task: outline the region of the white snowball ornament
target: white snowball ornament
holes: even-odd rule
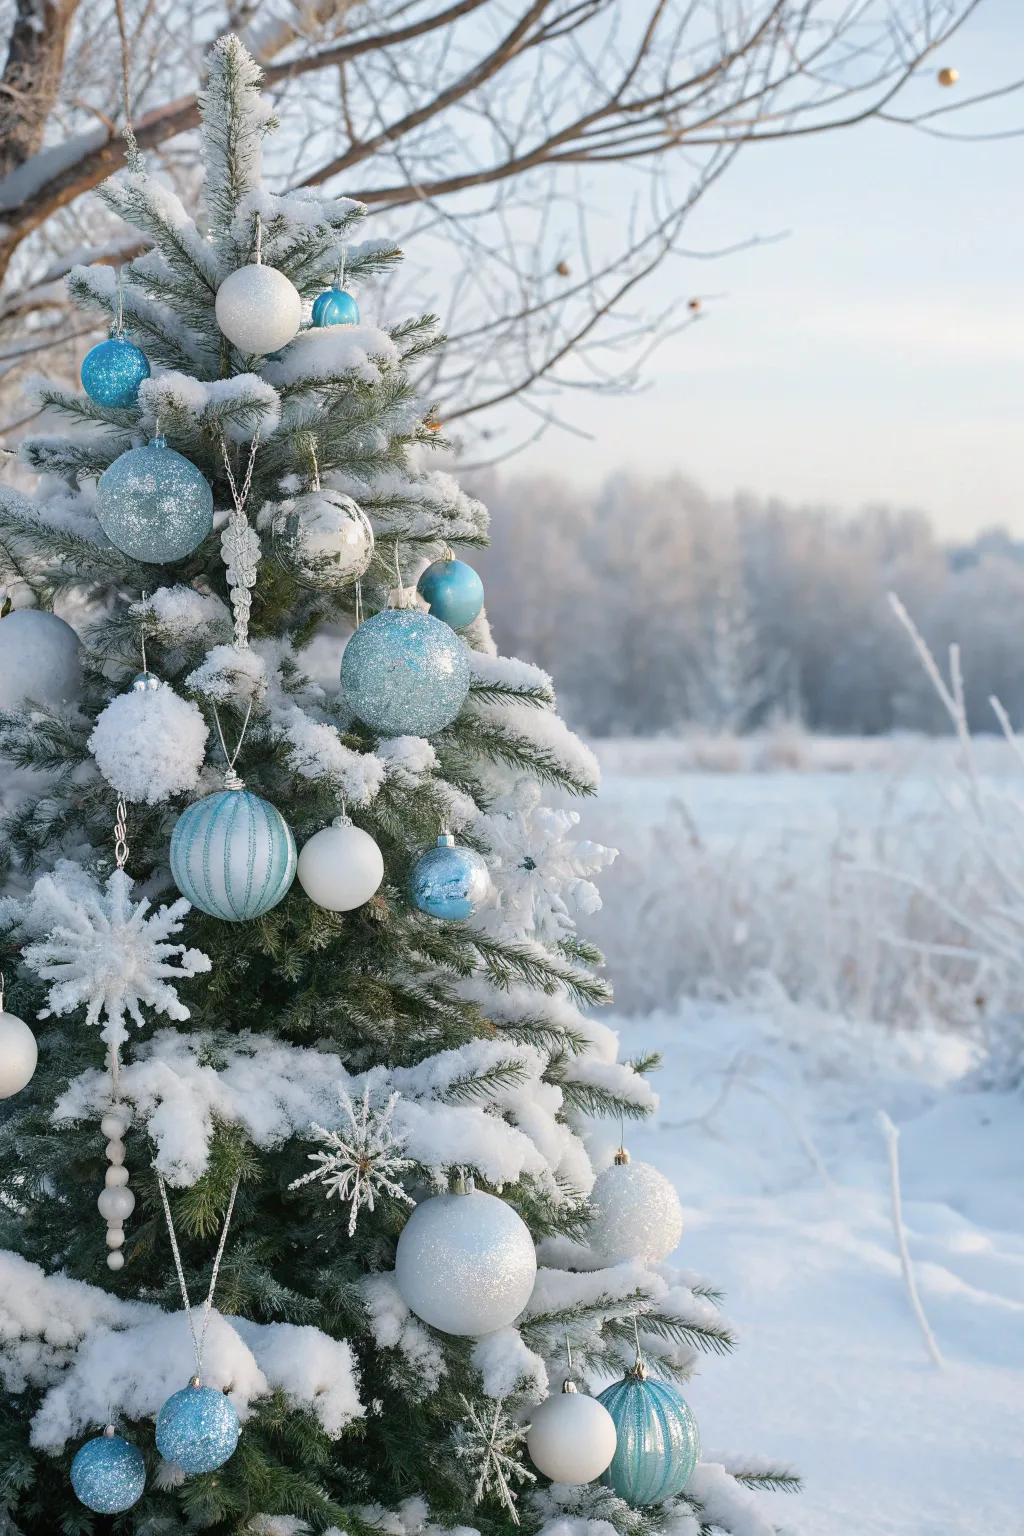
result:
[[[225,278],[218,288],[215,303],[216,320],[223,334],[242,352],[248,355],[267,356],[288,344],[298,332],[303,314],[300,294],[285,274],[274,268],[258,262],[238,269]]]
[[[380,849],[372,837],[343,816],[313,835],[304,845],[298,857],[297,878],[310,900],[328,911],[347,912],[364,905],[375,893],[384,878],[384,863]]]
[[[577,1485],[591,1482],[607,1469],[615,1454],[617,1439],[615,1425],[606,1408],[594,1398],[578,1392],[574,1384],[567,1379],[560,1394],[550,1397],[533,1410],[526,1438],[527,1450],[535,1466],[553,1482]]]
[[[82,681],[79,638],[71,626],[54,614],[38,609],[19,609],[0,620],[0,710],[17,710],[29,701],[54,709],[74,703],[80,693]]]
[[[18,1017],[3,1011],[3,994],[0,986],[0,1099],[10,1098],[22,1090],[29,1082],[34,1074],[37,1063],[37,1047],[35,1037],[26,1023]]]
[[[128,801],[153,805],[195,788],[204,762],[208,728],[197,705],[178,696],[170,686],[162,684],[156,688],[139,688],[115,697],[99,715],[88,744],[99,769],[111,786]]]
[[[523,1310],[533,1290],[537,1268],[536,1251],[529,1229],[512,1207],[495,1196],[476,1190],[468,1178],[456,1192],[430,1198],[416,1207],[401,1234],[396,1251],[395,1279],[403,1301],[418,1318],[448,1334],[478,1338],[512,1323]]]
[[[678,1194],[670,1181],[649,1163],[631,1161],[629,1153],[620,1147],[611,1166],[597,1176],[590,1198],[594,1214],[590,1230],[590,1247],[607,1265],[634,1259],[657,1262],[668,1256],[678,1244],[683,1231],[683,1216]]]

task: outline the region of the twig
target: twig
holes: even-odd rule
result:
[[[923,1309],[917,1289],[910,1258],[903,1219],[900,1183],[899,1154],[899,1131],[886,1112],[881,1109],[876,1117],[886,1141],[888,1156],[893,1227],[903,1276],[911,1307],[922,1334],[929,1357],[936,1366],[943,1367],[944,1361]]]

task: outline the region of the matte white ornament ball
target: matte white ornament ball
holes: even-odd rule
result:
[[[116,1249],[122,1247],[125,1241],[125,1234],[122,1226],[109,1227],[106,1234],[106,1244],[109,1249]]]
[[[17,710],[29,701],[54,709],[74,703],[79,696],[82,682],[79,639],[75,631],[57,615],[38,609],[18,609],[0,620],[0,709],[7,711]]]
[[[20,1018],[7,1012],[0,1012],[0,1099],[7,1099],[21,1091],[31,1080],[37,1066],[37,1047],[35,1038],[29,1026]]]
[[[335,822],[314,834],[304,845],[298,857],[297,878],[310,900],[326,910],[338,912],[350,911],[361,906],[373,896],[384,878],[384,863],[380,848],[367,832],[340,818]]]
[[[123,1253],[119,1250],[114,1250],[107,1254],[106,1261],[108,1268],[114,1271],[120,1270],[124,1265],[125,1261]]]
[[[216,319],[221,331],[242,353],[265,356],[287,345],[298,332],[303,314],[300,294],[285,274],[273,267],[261,264],[252,264],[238,269],[225,278],[218,289],[215,304]]]
[[[401,1234],[396,1252],[395,1279],[404,1302],[420,1319],[448,1334],[478,1338],[512,1323],[523,1310],[533,1290],[537,1268],[536,1251],[529,1229],[510,1205],[494,1196],[474,1189],[468,1180],[466,1192],[445,1194],[428,1199],[416,1207]]]
[[[109,1188],[105,1187],[98,1197],[97,1206],[100,1213],[109,1224],[121,1224],[131,1215],[135,1205],[135,1196],[128,1188]]]
[[[130,1117],[124,1109],[112,1108],[102,1116],[100,1123],[100,1129],[105,1136],[112,1139],[119,1139],[130,1126]]]
[[[656,1262],[668,1256],[677,1246],[683,1232],[683,1214],[678,1195],[670,1180],[649,1163],[630,1161],[628,1153],[620,1150],[611,1166],[597,1176],[590,1198],[594,1213],[589,1235],[591,1249],[608,1265],[634,1259]]]
[[[129,1181],[129,1174],[127,1168],[120,1164],[108,1166],[105,1175],[105,1185],[109,1188],[117,1188],[126,1186]]]
[[[617,1437],[614,1423],[606,1408],[595,1399],[577,1390],[568,1382],[562,1392],[547,1399],[531,1412],[531,1420],[526,1439],[527,1450],[535,1466],[553,1482],[579,1485],[592,1481],[607,1469],[615,1455]]]
[[[88,743],[99,770],[111,786],[128,801],[154,805],[195,788],[204,762],[209,728],[196,704],[179,696],[170,686],[164,685],[154,690],[134,690],[115,696],[99,715]]]

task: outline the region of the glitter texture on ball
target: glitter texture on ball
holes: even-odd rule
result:
[[[435,847],[428,850],[416,861],[410,875],[410,894],[417,908],[435,918],[458,921],[470,917],[487,897],[492,887],[486,862],[475,850],[457,846],[452,834],[440,834]]]
[[[113,336],[91,348],[84,358],[81,369],[81,382],[86,392],[95,403],[110,408],[129,408],[136,403],[141,383],[150,377],[150,365],[143,351],[124,337]]]
[[[295,337],[301,324],[302,308],[300,295],[289,279],[275,267],[252,263],[229,274],[219,286],[215,302],[215,312],[218,325],[225,336],[242,352],[248,355],[265,356],[283,347]]]
[[[358,324],[360,318],[358,305],[352,295],[340,287],[334,287],[320,294],[314,301],[312,308],[312,323],[316,328],[344,324]]]
[[[634,1259],[657,1262],[668,1256],[678,1244],[683,1232],[683,1214],[678,1195],[670,1180],[649,1163],[628,1161],[628,1154],[619,1152],[616,1162],[597,1176],[590,1198],[594,1214],[590,1230],[590,1246],[605,1263],[612,1264]]]
[[[601,1393],[598,1400],[607,1409],[616,1428],[616,1452],[601,1481],[633,1507],[647,1506],[675,1497],[685,1489],[700,1456],[699,1430],[694,1415],[676,1388],[668,1382],[649,1379],[641,1365]]]
[[[195,908],[226,921],[247,921],[262,915],[280,902],[290,889],[296,870],[296,849],[291,830],[279,810],[263,798],[244,789],[229,789],[210,795],[188,807],[174,826],[170,846],[171,873],[179,889]]]
[[[101,1435],[90,1440],[76,1453],[71,1468],[71,1483],[76,1496],[83,1505],[99,1514],[116,1514],[125,1511],[138,1502],[144,1492],[146,1471],[144,1457],[138,1448],[118,1435]]]
[[[110,465],[98,481],[95,508],[100,527],[118,550],[144,563],[160,564],[178,561],[193,552],[211,532],[213,521],[213,495],[209,484],[196,466],[167,445],[164,437],[156,436],[147,446],[128,450]]]
[[[528,1228],[511,1206],[497,1197],[468,1187],[466,1192],[438,1195],[417,1205],[401,1234],[396,1252],[395,1279],[403,1300],[421,1320],[453,1336],[479,1337],[511,1324],[524,1308],[532,1292],[537,1270],[536,1250]]]
[[[160,1409],[156,1424],[156,1447],[165,1460],[180,1466],[187,1475],[195,1475],[211,1471],[223,1465],[235,1451],[240,1433],[240,1424],[235,1408],[223,1393],[213,1388],[190,1385],[170,1397]]]
[[[344,696],[356,716],[372,729],[385,736],[414,735],[428,737],[447,727],[457,717],[468,695],[470,680],[469,660],[464,646],[449,626],[427,614],[412,610],[386,609],[366,621],[349,640],[342,657],[341,680]]]

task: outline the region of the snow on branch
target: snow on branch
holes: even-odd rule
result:
[[[261,96],[262,72],[239,39],[231,34],[219,38],[208,54],[208,79],[200,98],[202,160],[206,170],[205,199],[215,240],[222,253],[233,260],[238,254],[231,236],[231,225],[241,200],[261,185],[262,139],[278,125],[268,102]]]
[[[139,391],[139,401],[143,414],[143,423],[149,432],[155,430],[157,424],[186,429],[191,435],[201,430],[216,435],[222,430],[231,441],[250,442],[258,431],[264,440],[274,432],[280,421],[280,400],[274,388],[256,374],[240,374],[229,378],[203,382],[190,375],[174,371],[168,371],[144,381]]]

